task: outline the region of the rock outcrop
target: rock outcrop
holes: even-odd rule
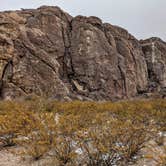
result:
[[[0,95],[2,99],[11,99],[33,95],[43,96],[61,100],[72,100],[76,99],[83,100],[107,100],[126,99],[149,93],[158,93],[164,95],[163,93],[166,86],[166,43],[157,38],[148,39],[143,41],[139,41],[125,30],[119,27],[107,23],[103,23],[98,17],[85,17],[81,16],[73,17],[56,7],[43,6],[37,9],[27,9],[19,11],[8,11],[0,13]]]
[[[153,93],[158,92],[164,97],[166,96],[166,43],[160,39],[158,38],[151,38],[149,39],[140,41],[146,62],[147,66],[148,76],[148,92],[149,92]]]

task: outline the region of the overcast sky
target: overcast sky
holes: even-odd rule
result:
[[[36,8],[42,5],[51,5],[58,6],[69,13],[74,16],[79,15],[84,15],[89,16],[91,15],[100,17],[104,22],[108,22],[112,24],[121,26],[127,29],[131,33],[135,36],[140,39],[142,38],[146,38],[154,36],[160,37],[166,41],[166,0],[0,0],[0,10],[10,10],[24,8]]]

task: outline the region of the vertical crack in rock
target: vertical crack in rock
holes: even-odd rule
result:
[[[121,77],[123,81],[123,85],[122,89],[123,95],[124,96],[128,97],[127,87],[126,83],[126,79],[125,74],[121,68],[120,64],[119,63],[118,61],[118,68],[120,72]],[[123,89],[124,86],[124,91]]]
[[[65,31],[64,25],[62,23],[61,26],[62,31],[61,29],[61,31],[63,40],[64,48],[64,53],[62,65],[63,65],[63,71],[62,76],[63,78],[67,78],[67,80],[71,86],[73,91],[75,91],[77,88],[73,82],[74,76],[75,75],[72,59],[71,52],[70,54],[71,43],[72,27],[72,19],[71,21],[67,20],[68,22],[67,30]]]
[[[6,84],[12,82],[13,72],[13,64],[12,60],[8,60],[8,61],[4,68],[2,73],[2,77],[0,81],[0,97],[3,98],[3,89],[5,85],[6,87]]]
[[[62,23],[61,27],[62,29],[62,34],[64,46],[64,50],[63,63],[63,69],[65,75],[66,73],[66,75],[70,81],[70,76],[74,75],[74,70],[72,62],[72,58],[70,53],[71,41],[70,37],[72,32],[72,23],[70,22],[67,23],[69,24],[68,27],[66,34]]]

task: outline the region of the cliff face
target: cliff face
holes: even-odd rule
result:
[[[142,41],[140,41],[146,62],[147,66],[148,76],[148,91],[151,92],[159,92],[165,96],[166,88],[166,43],[161,40],[162,39],[156,38],[153,38]]]
[[[40,96],[44,96],[54,98],[60,100],[69,100],[73,99],[86,100],[112,100],[129,98],[148,93],[159,93],[163,95],[166,84],[166,43],[157,38],[148,39],[140,42],[125,30],[119,27],[104,23],[99,18],[93,17],[88,17],[78,16],[74,18],[57,7],[50,7],[44,6],[37,9],[5,12],[0,12],[0,86],[1,98],[5,99],[12,98],[16,98],[33,94]]]

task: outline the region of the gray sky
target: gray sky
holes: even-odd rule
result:
[[[120,26],[125,28],[136,37],[139,39],[146,38],[154,36],[159,37],[166,41],[166,0],[0,0],[0,10],[7,10],[25,8],[36,8],[42,5],[53,5],[61,7],[62,9],[66,11],[70,14],[74,16],[79,15],[84,15],[89,16],[91,15],[100,17],[104,22],[108,22],[112,24]]]

